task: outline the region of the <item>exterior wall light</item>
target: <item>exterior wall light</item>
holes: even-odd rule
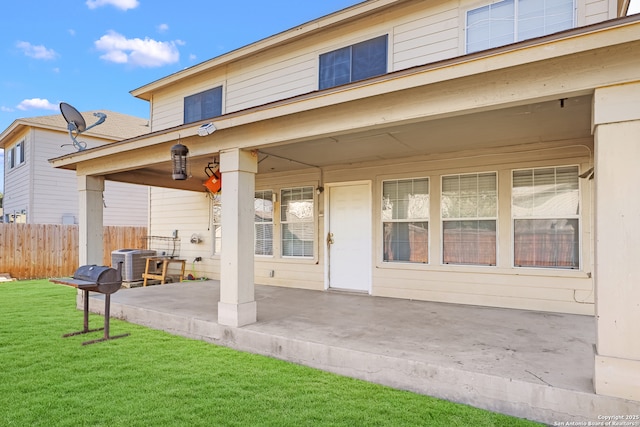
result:
[[[212,124],[214,123],[207,123],[200,126],[197,131],[199,136],[203,137],[213,133],[216,129],[216,127]]]
[[[187,165],[187,155],[189,151],[187,147],[179,143],[171,147],[172,170],[173,170],[172,176],[173,180],[185,180],[188,178]]]

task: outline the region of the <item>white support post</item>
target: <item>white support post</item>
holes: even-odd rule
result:
[[[103,261],[103,203],[104,177],[99,177],[80,175],[78,179],[79,203],[79,265],[86,265],[91,264],[102,265]]]
[[[596,203],[595,228],[596,250],[595,257],[596,315],[597,329],[594,382],[596,393],[632,400],[640,401],[640,336],[637,329],[640,324],[640,270],[637,264],[640,260],[640,82],[597,89],[594,95],[593,124],[595,139],[595,173]]]
[[[220,300],[218,306],[218,324],[238,327],[257,322],[257,307],[254,290],[254,220],[255,210],[254,205],[255,175],[257,171],[257,155],[253,152],[249,152],[238,149],[233,149],[220,152],[220,170],[223,177],[222,198],[222,237],[220,287]]]

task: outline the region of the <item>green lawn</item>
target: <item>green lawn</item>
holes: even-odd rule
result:
[[[61,339],[64,333],[82,329],[82,312],[75,309],[75,289],[39,280],[0,283],[0,426],[331,426],[411,426],[422,425],[461,426],[526,426],[534,423],[428,397],[368,383],[265,357],[240,352],[207,343],[175,336],[117,320],[111,320],[111,335],[131,332],[130,337],[86,346],[80,345],[83,341],[102,337],[102,332]],[[90,327],[102,326],[102,316],[91,315]]]

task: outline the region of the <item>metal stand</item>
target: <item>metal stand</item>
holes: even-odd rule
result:
[[[110,305],[110,294],[105,294],[105,305],[104,328],[99,328],[89,329],[89,290],[83,290],[84,308],[83,330],[63,335],[63,338],[73,336],[104,330],[104,334],[103,338],[83,342],[82,345],[87,345],[91,344],[128,336],[131,335],[128,333],[115,336],[110,336],[109,333]]]

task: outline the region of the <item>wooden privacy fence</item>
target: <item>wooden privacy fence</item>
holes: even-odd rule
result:
[[[79,266],[79,233],[77,225],[40,224],[0,224],[0,273],[9,273],[13,278],[22,279],[47,278],[52,277],[71,276]],[[105,226],[103,234],[104,248],[103,265],[111,265],[111,254],[113,250],[128,248],[137,249],[144,249],[146,244],[147,227],[121,226]]]

